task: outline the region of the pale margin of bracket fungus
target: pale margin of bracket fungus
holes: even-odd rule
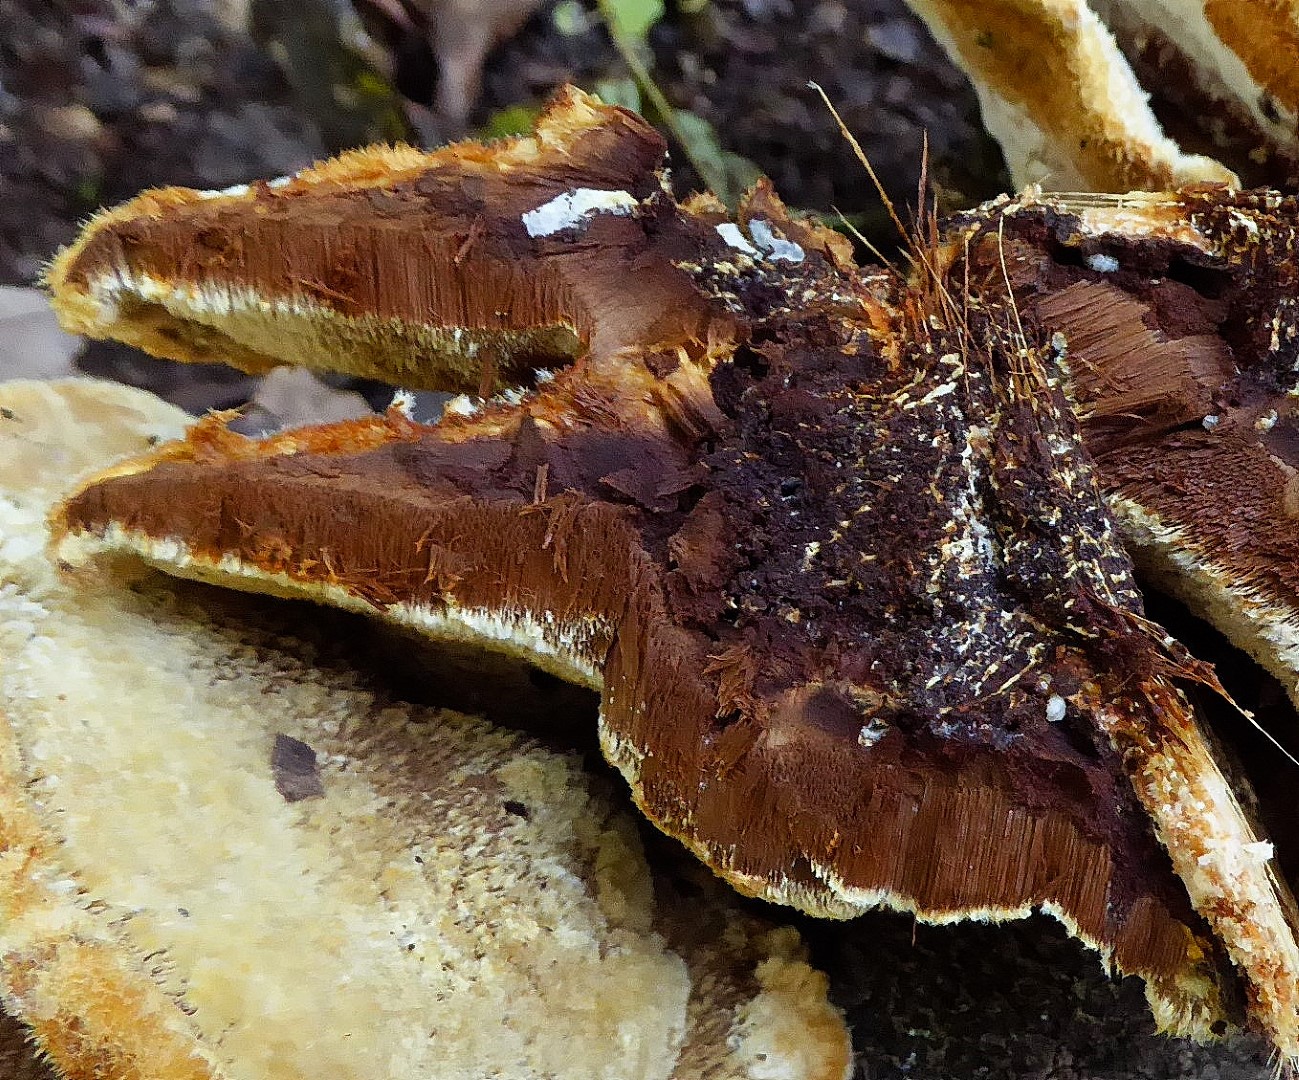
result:
[[[1273,168],[1252,182],[1279,182],[1299,161],[1296,114],[1299,109],[1299,17],[1291,5],[1267,0],[907,0],[970,78],[979,96],[985,124],[1002,145],[1016,185],[1039,183],[1052,190],[1109,191],[1163,188],[1202,181],[1231,182],[1237,177],[1221,161],[1242,169]],[[1178,127],[1197,128],[1196,139],[1212,156],[1189,153],[1160,127],[1139,77],[1148,88],[1175,98],[1186,115]]]
[[[6,1006],[32,1026],[39,1046],[66,1077],[145,1075],[159,1080],[452,1077],[843,1078],[851,1065],[846,1031],[796,934],[737,912],[725,890],[701,875],[702,898],[684,899],[646,866],[630,816],[597,791],[573,758],[550,752],[476,718],[378,700],[349,669],[292,635],[293,613],[252,608],[241,598],[197,597],[142,570],[86,581],[62,574],[45,557],[47,511],[60,492],[88,469],[182,432],[183,414],[143,393],[98,383],[8,383],[0,392],[0,984]]]

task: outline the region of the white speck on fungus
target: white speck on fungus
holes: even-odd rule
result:
[[[1113,273],[1120,268],[1119,260],[1111,255],[1098,253],[1087,256],[1085,262],[1091,270],[1101,273]]]
[[[796,264],[804,261],[805,253],[801,246],[776,234],[768,222],[760,218],[755,218],[749,222],[749,230],[754,243],[774,261],[784,261]]]
[[[555,197],[521,216],[521,220],[531,237],[543,237],[582,226],[597,212],[624,216],[629,214],[640,204],[628,191],[585,188],[576,188]]]
[[[726,222],[715,227],[717,232],[729,246],[745,254],[755,258],[761,254],[749,241],[743,234],[738,225],[731,222]]]

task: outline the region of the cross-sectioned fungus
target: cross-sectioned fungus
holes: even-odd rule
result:
[[[1123,971],[1141,976],[1161,1028],[1207,1038],[1238,1018],[1265,1032],[1285,1061],[1299,1058],[1299,959],[1292,899],[1181,688],[1216,678],[1144,615],[1131,552],[1162,568],[1203,611],[1294,684],[1289,498],[1288,387],[1295,383],[1290,270],[1260,253],[1290,251],[1299,210],[1291,199],[1208,187],[1134,199],[1004,199],[924,233],[913,274],[857,269],[842,237],[788,214],[767,185],[758,185],[733,220],[709,197],[677,205],[662,182],[663,142],[637,117],[569,91],[542,118],[535,136],[492,146],[350,154],[278,188],[206,200],[176,189],[152,193],[95,219],[48,277],[66,326],[186,360],[221,356],[250,370],[288,362],[491,397],[428,427],[401,412],[250,441],[209,417],[180,440],[106,471],[69,497],[55,517],[61,558],[129,552],[177,574],[362,610],[433,636],[513,653],[601,692],[600,742],[647,816],[742,891],[834,918],[888,905],[933,922],[1051,913]],[[1226,448],[1255,481],[1229,493],[1231,470],[1194,463]],[[572,227],[530,230],[527,214],[564,205]],[[613,212],[586,211],[588,190],[627,194]]]
[[[847,1030],[797,932],[741,909],[731,891],[682,857],[648,864],[633,816],[574,754],[560,754],[486,720],[384,698],[344,644],[290,611],[164,578],[133,563],[86,579],[61,574],[45,554],[48,507],[78,474],[182,432],[190,418],[148,394],[109,383],[0,384],[0,875],[0,991],[61,1077],[148,1077],[160,1080],[382,1080],[422,1076],[450,1080],[635,1077],[650,1080],[751,1080],[756,1076],[844,1080],[852,1064]]]

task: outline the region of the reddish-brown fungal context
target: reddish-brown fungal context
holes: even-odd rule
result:
[[[53,267],[49,280],[68,326],[188,359],[221,354],[250,369],[286,361],[440,387],[506,391],[486,404],[464,403],[436,426],[415,425],[402,413],[250,441],[208,418],[183,441],[113,469],[70,498],[60,512],[63,550],[127,549],[181,574],[360,608],[430,634],[508,651],[601,690],[601,743],[647,814],[743,891],[840,918],[886,903],[932,921],[1016,917],[1042,907],[1146,984],[1162,1027],[1207,1037],[1243,1010],[1288,1060],[1299,1056],[1299,957],[1290,898],[1176,684],[1211,677],[1147,622],[1108,494],[1128,527],[1180,573],[1211,487],[1167,481],[1207,401],[1257,464],[1267,504],[1287,466],[1257,423],[1281,392],[1290,295],[1248,239],[1290,236],[1291,204],[1207,189],[1137,202],[991,204],[926,243],[915,278],[856,270],[838,237],[794,218],[761,186],[733,220],[706,198],[678,206],[661,184],[662,142],[638,119],[570,91],[543,118],[536,137],[493,147],[355,154],[300,177],[223,194],[155,192],[104,216]],[[1259,532],[1224,545],[1223,580],[1284,603],[1285,548]],[[1185,263],[1221,276],[1216,299],[1185,297],[1175,269]],[[1259,391],[1246,405],[1217,408],[1238,384]],[[1245,573],[1265,553],[1272,570]]]

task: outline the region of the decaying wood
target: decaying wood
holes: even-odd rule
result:
[[[1208,1038],[1239,1018],[1266,1032],[1284,1061],[1299,1059],[1299,959],[1292,897],[1179,687],[1215,678],[1144,617],[1127,542],[1186,585],[1181,591],[1294,686],[1292,560],[1286,529],[1264,527],[1289,496],[1286,392],[1294,382],[1290,279],[1270,255],[1290,250],[1299,210],[1291,199],[1208,187],[1130,200],[1000,200],[921,238],[912,275],[856,269],[840,237],[790,216],[767,186],[758,186],[733,221],[709,198],[676,205],[662,183],[662,141],[639,119],[570,91],[546,113],[534,138],[420,154],[375,151],[351,155],[302,175],[229,193],[155,192],[101,216],[55,264],[49,279],[67,326],[187,360],[219,355],[253,370],[282,361],[497,397],[461,400],[437,426],[415,425],[402,412],[250,442],[211,417],[177,442],[107,471],[65,501],[56,523],[63,558],[129,551],[174,573],[366,611],[429,635],[513,653],[601,692],[600,741],[648,816],[741,890],[825,916],[847,917],[884,903],[931,921],[1016,918],[1040,907],[1145,984],[1161,1028]],[[1257,489],[1228,491],[1239,457]],[[1232,462],[1205,479],[1202,458]]]

